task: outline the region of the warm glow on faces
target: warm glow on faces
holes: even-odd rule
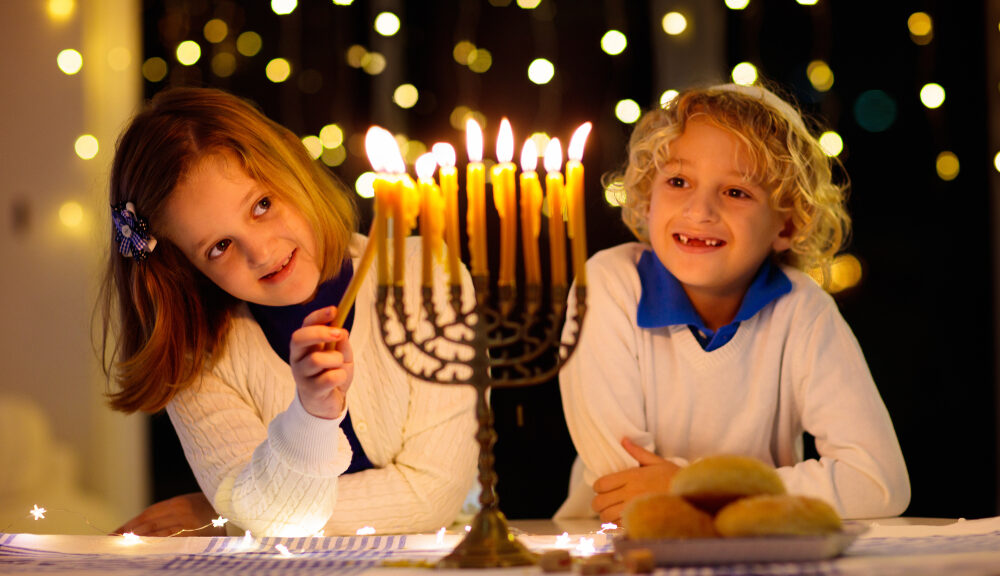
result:
[[[281,199],[248,176],[234,156],[228,153],[206,156],[178,184],[168,199],[164,213],[164,235],[178,246],[196,267],[223,290],[239,299],[269,306],[278,306],[302,303],[313,295],[320,280],[320,267],[317,262],[317,241],[307,221],[293,205]]]
[[[659,260],[681,282],[699,313],[699,302],[719,298],[740,300],[761,263],[771,252],[787,249],[791,243],[783,233],[786,219],[770,207],[768,191],[744,177],[751,172],[745,148],[736,136],[703,120],[689,120],[683,134],[670,144],[670,161],[656,176],[652,183],[648,218],[650,241]]]

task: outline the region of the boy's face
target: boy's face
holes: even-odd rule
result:
[[[693,301],[699,296],[741,300],[759,266],[771,252],[789,249],[790,241],[786,228],[787,218],[769,206],[769,192],[743,176],[751,173],[747,151],[736,136],[701,119],[689,120],[683,133],[670,144],[670,162],[655,177],[652,183],[648,218],[650,241],[659,260],[682,284]]]
[[[234,156],[227,153],[205,156],[175,188],[165,205],[166,236],[182,250],[191,263],[222,289],[238,299],[263,305],[276,306],[303,303],[314,294],[320,279],[320,268],[317,261],[317,242],[308,223],[299,211],[248,176]]]

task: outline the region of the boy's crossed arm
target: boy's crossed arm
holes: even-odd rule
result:
[[[669,461],[625,438],[621,444],[629,454],[638,461],[639,466],[603,476],[597,479],[592,486],[596,495],[592,502],[592,507],[600,516],[602,522],[619,522],[624,508],[633,498],[646,493],[668,491],[672,478],[680,468],[677,464]]]

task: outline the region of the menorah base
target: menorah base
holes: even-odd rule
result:
[[[470,530],[466,536],[449,555],[441,559],[438,563],[439,568],[481,568],[523,566],[537,564],[538,557],[517,540],[510,532],[504,515],[497,510],[482,509],[474,518],[470,524]]]

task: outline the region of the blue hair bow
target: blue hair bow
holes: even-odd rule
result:
[[[118,250],[121,255],[127,258],[134,258],[138,261],[143,261],[156,246],[156,239],[149,234],[147,221],[136,214],[134,205],[130,202],[116,204],[111,207],[115,241],[118,245]]]

